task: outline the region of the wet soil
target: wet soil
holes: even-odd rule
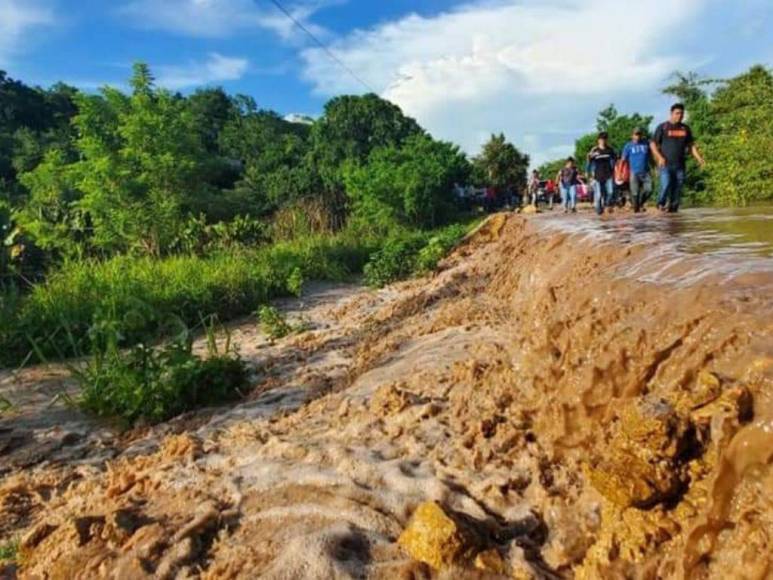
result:
[[[773,573],[773,466],[773,294],[773,276],[762,266],[728,270],[716,256],[653,243],[662,232],[638,234],[631,216],[613,216],[581,226],[586,217],[520,216],[497,214],[447,258],[433,276],[373,291],[355,287],[316,288],[303,303],[287,302],[282,307],[311,324],[311,330],[268,345],[251,320],[236,326],[233,337],[255,373],[253,394],[238,405],[189,414],[162,425],[121,431],[83,416],[59,402],[49,405],[50,396],[68,386],[61,368],[31,369],[1,379],[0,391],[20,400],[15,412],[0,419],[0,542],[19,538],[18,556],[4,573],[24,578],[432,578],[769,578]],[[713,272],[703,272],[711,258],[717,266]]]

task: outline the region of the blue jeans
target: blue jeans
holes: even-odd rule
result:
[[[660,185],[660,194],[658,200],[658,206],[662,208],[667,208],[671,212],[677,212],[679,207],[681,192],[685,179],[685,170],[665,167],[659,169]]]
[[[575,185],[566,186],[568,185],[561,184],[560,189],[562,204],[566,209],[576,209],[576,200],[577,196],[576,187]]]
[[[599,180],[594,180],[593,184],[594,192],[594,206],[597,214],[602,214],[605,206],[611,205],[614,192],[614,183],[612,178],[608,178],[604,183],[597,181]],[[605,196],[602,196],[602,186],[605,191]]]

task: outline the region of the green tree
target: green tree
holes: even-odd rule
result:
[[[560,170],[565,164],[567,158],[562,158],[546,162],[539,166],[537,169],[540,175],[541,179],[554,179]]]
[[[686,107],[687,121],[696,137],[705,138],[714,133],[716,129],[710,110],[710,95],[707,88],[722,81],[704,78],[694,72],[675,72],[672,76],[672,83],[662,89],[661,93],[673,96]]]
[[[501,189],[512,187],[521,190],[525,188],[527,179],[527,172],[529,164],[529,156],[520,152],[513,144],[508,142],[503,134],[491,136],[490,140],[484,145],[480,155],[472,160],[480,175],[485,176],[486,184]]]
[[[4,71],[0,70],[0,189],[5,189],[14,197],[19,197],[24,193],[17,182],[18,174],[33,167],[42,160],[43,154],[52,147],[59,146],[66,149],[72,139],[70,121],[77,111],[73,100],[77,90],[61,83],[46,90],[30,87],[21,82],[8,77]]]
[[[73,165],[68,164],[65,156],[61,150],[54,149],[46,153],[42,162],[32,171],[21,175],[22,182],[30,192],[28,201],[16,215],[16,219],[22,231],[33,239],[36,245],[45,250],[52,251],[59,255],[70,257],[79,257],[85,251],[91,228],[87,214],[78,206],[83,194],[74,188]]]
[[[187,106],[192,118],[192,122],[207,153],[215,155],[220,154],[220,135],[226,125],[237,113],[237,106],[220,87],[214,88],[199,89],[187,98]]]
[[[370,225],[383,226],[386,230],[395,223],[425,228],[437,226],[451,218],[456,210],[453,189],[454,183],[465,181],[470,171],[469,163],[458,147],[449,143],[434,140],[427,135],[417,134],[407,138],[401,146],[391,145],[373,150],[365,165],[350,161],[344,172],[347,193],[352,202],[353,214]]]
[[[585,164],[589,151],[596,145],[598,133],[604,131],[608,133],[608,140],[610,145],[616,152],[620,153],[623,147],[630,139],[634,128],[641,127],[648,135],[653,117],[634,113],[630,115],[621,115],[612,104],[598,113],[595,132],[584,135],[576,141],[574,156],[580,168]]]
[[[703,201],[717,202],[723,204],[741,205],[756,201],[773,199],[773,124],[773,73],[767,68],[758,64],[745,73],[728,81],[716,91],[710,102],[709,113],[713,130],[706,139],[705,155],[708,160],[705,191],[701,197]]]
[[[334,194],[343,191],[343,178],[342,169],[345,162],[364,162],[373,149],[394,145],[399,146],[407,137],[424,132],[415,120],[404,115],[400,108],[374,94],[367,94],[362,96],[343,96],[332,99],[325,106],[323,116],[313,125],[311,135],[311,149],[309,160],[318,170],[321,182],[325,190]]]
[[[313,190],[313,178],[305,164],[305,158],[309,150],[309,136],[310,128],[306,125],[287,122],[272,111],[256,110],[253,103],[244,100],[245,107],[240,107],[240,112],[227,123],[220,136],[222,151],[233,162],[239,163],[241,175],[235,186],[235,197],[241,200],[241,205],[257,215],[268,214],[285,204],[294,201]]]
[[[48,205],[63,201],[89,224],[89,243],[102,252],[111,253],[132,250],[157,256],[168,250],[192,203],[204,193],[205,185],[202,180],[204,148],[185,102],[166,91],[154,88],[152,75],[145,64],[136,64],[131,82],[133,93],[128,96],[114,89],[103,88],[100,95],[78,95],[76,100],[80,112],[74,121],[79,135],[75,145],[81,158],[70,166],[63,162],[61,152],[51,155],[50,160],[22,177],[34,201],[23,213],[22,222],[29,231],[48,231],[46,227],[59,227],[63,213]]]

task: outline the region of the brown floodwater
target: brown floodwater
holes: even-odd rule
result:
[[[250,319],[233,328],[232,337],[254,372],[254,387],[244,401],[122,434],[88,430],[89,421],[64,422],[56,406],[35,403],[59,375],[25,368],[8,397],[32,390],[25,407],[0,422],[0,546],[17,538],[20,553],[14,564],[0,564],[0,578],[194,578],[344,579],[441,578],[712,579],[773,577],[773,260],[770,243],[771,208],[738,210],[694,209],[675,215],[617,213],[599,218],[591,214],[493,215],[429,276],[377,290],[350,288],[305,294],[296,313],[312,330],[269,343]]]
[[[622,212],[601,217],[585,214],[575,215],[553,214],[544,217],[544,222],[551,227],[596,242],[605,247],[609,245],[646,247],[648,251],[638,253],[618,268],[618,274],[638,281],[689,286],[700,284],[732,284],[749,287],[762,285],[767,290],[773,288],[773,205],[758,205],[744,208],[691,208],[676,214],[661,214],[651,211],[641,214]]]

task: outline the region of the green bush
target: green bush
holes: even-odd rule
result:
[[[262,331],[266,334],[271,342],[284,337],[293,332],[293,328],[286,320],[283,314],[276,308],[272,306],[265,305],[260,307],[257,313],[261,326]]]
[[[4,543],[0,545],[0,563],[5,562],[11,562],[15,561],[18,553],[19,545],[19,539],[15,538]]]
[[[426,244],[426,235],[421,233],[410,233],[390,238],[384,243],[383,247],[374,254],[371,259],[364,267],[364,274],[366,283],[371,286],[380,287],[408,277],[414,272],[416,257],[419,252]]]
[[[437,266],[438,261],[446,255],[461,239],[468,232],[468,226],[461,224],[456,224],[433,232],[419,232],[403,231],[389,238],[364,267],[365,280],[368,285],[378,287],[418,274],[429,272]]]
[[[391,229],[394,223],[412,227],[431,228],[451,221],[457,214],[457,203],[453,193],[454,183],[465,183],[470,171],[470,164],[458,147],[448,143],[437,141],[426,135],[415,135],[410,137],[400,146],[395,145],[374,149],[368,158],[367,163],[349,162],[344,169],[344,178],[347,194],[351,201],[354,215],[376,223],[384,223]]]
[[[114,326],[105,339],[92,333],[92,354],[83,367],[70,367],[81,389],[78,402],[83,408],[100,416],[118,417],[131,424],[140,419],[153,423],[165,420],[198,407],[219,404],[239,397],[248,385],[248,373],[245,364],[231,348],[228,340],[223,353],[217,352],[216,343],[210,327],[209,356],[203,359],[193,353],[191,335],[186,329],[173,340],[157,348],[138,343],[126,351],[118,347],[117,330]]]
[[[159,259],[125,256],[102,261],[69,262],[21,299],[11,292],[4,294],[0,303],[0,363],[16,366],[25,360],[34,342],[45,357],[73,356],[90,350],[89,332],[100,320],[111,320],[117,325],[120,347],[142,342],[151,343],[165,336],[170,336],[178,327],[177,320],[191,327],[199,322],[201,314],[216,315],[221,321],[248,314],[273,298],[299,292],[303,279],[332,280],[340,281],[361,270],[372,250],[371,243],[347,234],[334,237],[315,237],[280,243],[255,250],[244,250],[208,257],[182,256]]]
[[[445,228],[430,238],[428,242],[419,252],[416,258],[416,272],[421,273],[428,272],[434,270],[437,266],[438,262],[452,250],[466,234],[468,230],[464,225],[456,224]]]

